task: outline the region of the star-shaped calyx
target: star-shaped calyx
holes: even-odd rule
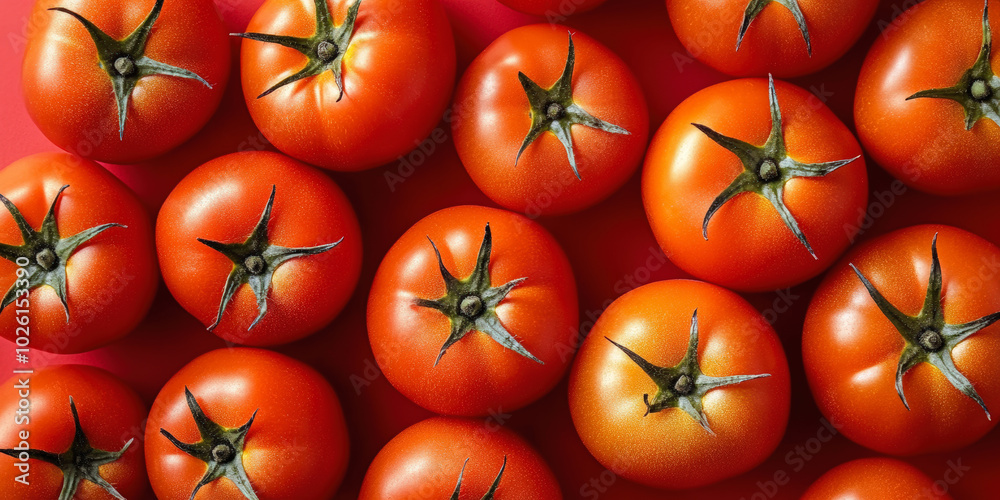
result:
[[[243,462],[243,453],[246,436],[256,416],[257,410],[245,424],[238,428],[227,428],[216,423],[206,416],[200,407],[194,395],[185,387],[186,401],[201,436],[200,442],[189,444],[181,442],[162,427],[159,432],[180,450],[206,463],[206,473],[194,488],[189,498],[193,500],[202,487],[222,477],[230,479],[247,500],[259,500],[244,469]]]
[[[342,70],[342,61],[350,44],[361,1],[357,0],[350,6],[345,20],[340,26],[335,26],[328,4],[328,0],[315,0],[316,20],[316,31],[311,37],[305,38],[259,33],[234,33],[230,35],[268,43],[273,43],[294,49],[307,56],[308,61],[302,69],[282,80],[257,97],[261,98],[286,85],[305,78],[315,76],[329,70],[333,72],[339,91],[338,102],[344,97]]]
[[[71,255],[82,245],[106,230],[115,227],[126,228],[123,224],[109,223],[84,230],[72,236],[61,238],[55,215],[55,208],[62,194],[69,186],[64,184],[57,193],[38,231],[32,228],[16,206],[6,196],[0,195],[0,201],[5,205],[20,230],[23,242],[20,246],[0,243],[0,257],[13,262],[27,272],[26,276],[17,278],[27,280],[27,287],[22,287],[16,282],[9,288],[0,304],[0,313],[17,299],[19,291],[25,288],[32,290],[44,285],[54,289],[64,308],[67,324],[70,320],[70,313],[67,300],[66,275],[66,264]]]
[[[428,238],[435,252],[446,287],[445,296],[435,300],[416,298],[415,305],[435,309],[446,315],[450,321],[450,334],[440,351],[434,364],[436,366],[448,348],[459,341],[472,331],[478,331],[486,334],[500,345],[540,364],[545,364],[525,349],[501,323],[495,309],[514,287],[527,279],[519,278],[497,287],[492,287],[489,268],[491,259],[492,239],[490,227],[487,222],[484,236],[472,274],[464,280],[457,279],[446,268],[442,260],[440,252],[432,240]]]
[[[133,32],[122,40],[117,40],[108,35],[93,23],[79,14],[68,9],[60,7],[48,9],[69,14],[78,20],[88,31],[96,47],[101,68],[105,70],[110,78],[117,105],[119,124],[120,140],[123,139],[127,112],[131,94],[140,79],[147,76],[162,75],[197,80],[209,88],[213,87],[200,76],[188,70],[157,61],[145,56],[146,45],[151,34],[155,23],[160,14],[164,0],[157,0],[151,12]]]
[[[770,374],[740,375],[721,377],[714,377],[706,375],[702,372],[698,360],[698,325],[696,308],[692,316],[688,348],[686,353],[679,363],[671,367],[658,367],[631,350],[606,337],[605,338],[620,349],[650,377],[658,388],[651,401],[648,393],[642,396],[647,409],[644,416],[671,408],[680,408],[694,419],[710,434],[714,435],[703,409],[703,397],[713,389],[741,383],[749,380],[770,376]]]
[[[504,460],[500,470],[489,490],[484,495],[480,500],[493,500],[506,467],[507,463],[507,457],[504,455]],[[460,492],[465,469],[469,459],[466,459],[460,472],[457,485],[450,499],[451,500],[459,500]]]
[[[903,375],[921,363],[929,363],[938,369],[953,386],[981,406],[990,420],[990,414],[984,402],[968,379],[957,369],[952,358],[952,352],[957,345],[972,335],[1000,320],[1000,311],[963,324],[947,324],[944,319],[942,288],[942,273],[936,247],[937,237],[935,233],[931,247],[932,263],[925,300],[920,312],[915,316],[906,315],[889,302],[852,263],[851,266],[880,310],[903,337],[904,345],[898,362],[895,384],[896,389],[905,407],[910,409],[903,390]]]
[[[526,148],[547,131],[556,136],[565,148],[571,168],[577,178],[581,180],[574,153],[571,130],[573,125],[581,125],[616,134],[631,135],[628,131],[621,127],[596,118],[574,102],[572,94],[572,79],[575,60],[575,50],[571,32],[567,60],[562,74],[552,86],[546,89],[537,84],[522,72],[517,73],[519,80],[529,100],[531,117],[531,126],[515,158],[515,166]]]
[[[957,83],[952,87],[924,90],[911,95],[907,100],[919,98],[937,98],[953,100],[963,107],[965,116],[965,125],[967,130],[971,130],[975,123],[984,118],[991,120],[1000,126],[1000,77],[994,74],[991,65],[991,45],[992,41],[991,30],[988,15],[988,0],[984,7],[982,19],[983,38],[979,55],[973,66],[962,75]]]
[[[58,467],[63,472],[63,485],[57,500],[72,500],[77,492],[82,481],[87,480],[97,485],[118,500],[126,499],[109,483],[100,475],[100,466],[112,463],[120,459],[135,439],[129,439],[119,451],[106,451],[93,448],[90,443],[82,427],[74,400],[70,397],[70,408],[74,420],[75,430],[73,441],[69,448],[64,452],[59,454],[30,448],[27,452],[30,459],[40,460]],[[25,450],[7,449],[0,449],[0,453],[16,458]]]
[[[817,258],[805,235],[800,229],[796,220],[784,202],[783,195],[784,186],[790,180],[797,177],[822,177],[858,159],[860,155],[850,159],[812,164],[800,163],[787,155],[782,125],[782,119],[773,81],[769,75],[769,103],[772,122],[772,129],[764,146],[756,146],[737,139],[725,136],[703,125],[693,124],[715,142],[735,154],[740,160],[744,169],[721,194],[717,196],[706,213],[703,222],[703,237],[707,240],[708,223],[718,209],[734,197],[745,192],[757,193],[767,199],[774,207],[783,221],[813,257]]]
[[[272,186],[272,191],[259,221],[247,239],[241,243],[224,243],[198,238],[198,241],[228,257],[233,262],[233,268],[225,284],[221,301],[215,322],[207,328],[213,331],[222,320],[226,307],[239,288],[247,283],[255,295],[258,307],[258,315],[247,330],[253,329],[267,313],[267,298],[271,285],[273,274],[279,266],[291,259],[324,253],[339,245],[343,238],[333,243],[311,247],[295,248],[282,247],[270,244],[268,228],[277,187]]]
[[[797,0],[750,0],[745,10],[738,35],[736,50],[738,51],[742,43],[742,41],[750,25],[767,6],[773,2],[781,5],[785,7],[790,11],[798,26],[806,45],[807,51],[810,57],[812,53],[811,42],[810,36],[806,21]]]

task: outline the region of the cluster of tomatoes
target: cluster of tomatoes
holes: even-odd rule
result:
[[[0,169],[0,334],[9,341],[0,368],[15,375],[0,388],[0,498],[161,500],[691,498],[988,498],[998,490],[994,411],[1000,405],[1000,227],[988,219],[1000,206],[1000,77],[993,72],[991,25],[1000,24],[1000,7],[987,0],[932,0],[904,6],[873,0],[731,0],[723,1],[533,0],[359,0],[262,0],[238,7],[229,0],[36,0],[20,78],[28,114],[42,135],[65,152],[32,154]],[[854,96],[852,128],[817,81],[816,73],[849,75],[837,86]],[[214,145],[241,119],[251,134],[238,144]]]

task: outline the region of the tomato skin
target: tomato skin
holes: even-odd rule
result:
[[[94,42],[82,24],[66,13],[45,11],[56,6],[73,10],[91,21],[114,39],[123,39],[142,23],[154,6],[156,0],[103,1],[71,0],[37,0],[32,18],[44,20],[29,35],[22,68],[21,84],[27,109],[34,122],[50,141],[62,149],[94,160],[118,163],[134,163],[156,157],[180,145],[201,129],[217,109],[228,81],[230,53],[227,33],[213,3],[208,0],[166,0],[148,40],[145,55],[154,60],[192,71],[206,80],[211,88],[196,80],[157,75],[140,78],[131,95],[123,139],[119,138],[118,113],[110,78],[100,66]]]
[[[744,170],[739,158],[694,127],[692,123],[705,125],[720,133],[756,145],[765,144],[771,129],[767,79],[742,79],[720,83],[696,93],[677,106],[655,135],[646,157],[642,180],[643,200],[655,237],[672,262],[696,277],[739,291],[765,291],[788,287],[814,277],[831,265],[850,243],[865,212],[868,187],[864,158],[859,158],[824,177],[794,178],[785,184],[784,201],[818,256],[814,259],[763,196],[743,192],[720,207],[709,223],[706,241],[701,224],[714,199]],[[774,83],[781,112],[788,156],[807,164],[848,159],[861,155],[861,149],[853,135],[815,96],[796,86],[778,81]],[[734,108],[742,111],[734,117]]]
[[[455,48],[450,26],[444,10],[437,0],[363,0],[350,46],[343,60],[344,99],[336,103],[340,94],[332,70],[288,85],[261,99],[256,97],[283,79],[304,67],[307,58],[295,49],[248,40],[242,42],[241,74],[245,98],[254,121],[265,137],[281,151],[308,163],[339,171],[358,171],[386,163],[406,153],[427,137],[438,124],[449,102],[455,79]],[[254,15],[246,31],[304,37],[314,34],[316,25],[314,2],[298,0],[267,0]],[[346,17],[350,0],[329,0],[334,22],[340,25]]]
[[[339,245],[325,253],[288,260],[275,270],[268,300],[268,312],[253,329],[247,330],[258,314],[256,299],[249,285],[241,287],[228,306],[222,321],[212,332],[227,340],[242,344],[259,346],[286,343],[306,336],[329,324],[350,298],[360,275],[362,247],[359,225],[351,204],[339,187],[323,173],[283,155],[269,152],[245,152],[222,156],[199,167],[181,181],[164,203],[157,220],[157,246],[166,284],[180,304],[207,326],[215,322],[225,282],[234,265],[226,256],[200,243],[197,238],[231,243],[244,241],[258,223],[273,185],[276,193],[269,228],[271,244],[287,247],[307,247],[331,243],[343,238]]]
[[[934,481],[915,467],[899,460],[887,458],[868,458],[854,460],[833,468],[813,483],[800,500],[837,500],[841,499],[874,500],[889,498],[905,499],[910,498],[934,498],[942,500],[951,500],[951,495],[935,486]]]
[[[919,91],[953,86],[976,61],[982,41],[982,14],[984,3],[978,0],[934,0],[919,4],[903,13],[905,21],[879,38],[869,51],[861,71],[856,92],[854,114],[859,136],[866,150],[881,167],[910,186],[933,194],[954,195],[993,190],[1000,187],[1000,174],[994,166],[1000,161],[1000,126],[988,119],[979,120],[970,131],[965,129],[965,116],[961,105],[955,101],[931,98],[905,99]],[[994,6],[990,13],[990,23],[1000,27],[1000,10]],[[992,60],[994,71],[1000,72],[1000,56],[995,50]],[[994,29],[994,47],[999,39]]]
[[[384,375],[399,391],[420,406],[439,413],[465,416],[486,415],[492,410],[514,411],[541,397],[554,387],[570,365],[578,327],[578,302],[572,270],[559,244],[543,227],[521,215],[497,209],[474,206],[460,206],[440,210],[420,220],[404,233],[387,253],[375,277],[368,302],[368,331],[375,358]],[[495,310],[502,324],[529,352],[545,363],[541,365],[504,347],[481,332],[473,331],[449,348],[436,367],[434,362],[451,329],[448,317],[439,311],[414,305],[414,298],[436,299],[445,295],[445,285],[429,238],[437,245],[447,270],[458,279],[466,279],[473,270],[487,222],[492,232],[491,282],[494,287],[525,276],[528,280],[512,289]]]
[[[692,280],[666,280],[644,285],[621,296],[604,311],[580,348],[569,382],[570,409],[575,427],[588,450],[608,469],[633,481],[660,488],[681,489],[706,485],[747,471],[767,458],[784,435],[790,407],[789,369],[780,341],[762,316],[744,299],[720,287]],[[771,376],[711,390],[703,399],[705,412],[715,436],[710,435],[691,416],[676,407],[645,415],[644,394],[654,395],[657,387],[641,368],[604,337],[624,345],[657,366],[674,366],[684,355],[687,348],[693,310],[698,309],[700,367],[710,377],[767,373]]]
[[[135,439],[120,459],[100,467],[100,474],[126,498],[141,498],[148,493],[149,487],[144,464],[142,429],[146,416],[146,406],[135,392],[120,379],[103,370],[83,365],[57,365],[37,370],[29,377],[30,423],[22,426],[14,423],[20,397],[15,386],[24,375],[15,376],[4,383],[0,392],[0,414],[7,416],[0,420],[0,448],[15,448],[18,444],[18,433],[25,429],[30,433],[28,443],[31,448],[59,454],[69,449],[76,431],[68,399],[73,398],[83,430],[92,446],[97,449],[117,452],[131,439]],[[39,460],[30,460],[29,487],[14,481],[21,472],[15,467],[16,459],[0,454],[0,497],[27,500],[51,500],[58,497],[63,484],[63,473],[57,466]],[[113,497],[95,484],[84,480],[73,498],[77,500],[105,500]]]
[[[535,217],[542,214],[562,214],[576,211],[601,201],[622,186],[641,162],[648,136],[649,121],[646,103],[637,80],[623,61],[608,48],[585,34],[560,25],[538,24],[517,28],[502,35],[481,53],[466,71],[456,91],[453,130],[457,150],[468,173],[485,194],[502,206]],[[572,126],[573,147],[581,179],[575,178],[564,147],[553,133],[546,132],[526,148],[515,166],[515,158],[531,126],[531,106],[518,78],[519,71],[546,89],[558,80],[566,64],[569,34],[572,30],[575,49],[573,101],[595,117],[626,129],[631,135],[616,134],[580,125]]]
[[[739,31],[749,0],[710,0],[698,2],[688,2],[681,0],[665,0],[671,23],[679,39],[691,55],[715,69],[734,76],[763,76],[770,74],[782,78],[801,76],[819,71],[843,56],[863,34],[873,17],[879,0],[847,0],[836,2],[817,0],[798,0],[810,34],[812,54],[808,52],[804,38],[790,10],[776,2],[765,7],[748,28],[738,51],[736,47]]]
[[[342,410],[337,395],[322,376],[308,365],[272,351],[247,348],[227,348],[211,351],[193,360],[170,379],[156,398],[146,428],[146,459],[149,476],[156,495],[160,500],[187,500],[206,469],[206,464],[175,447],[159,431],[163,428],[185,443],[199,442],[200,435],[185,399],[185,387],[190,390],[207,416],[222,426],[236,428],[244,425],[257,410],[257,415],[246,438],[242,461],[253,488],[260,500],[288,499],[323,500],[331,498],[342,480],[347,465],[349,440]],[[237,500],[245,498],[229,480],[222,478],[201,488],[194,500]]]
[[[540,16],[544,16],[548,19],[561,19],[567,16],[588,11],[594,9],[602,4],[607,0],[497,0],[502,4],[510,8],[523,13]]]
[[[394,498],[449,498],[454,491],[464,463],[468,459],[461,485],[461,499],[479,499],[488,491],[504,463],[505,455],[507,463],[494,500],[561,500],[562,496],[556,478],[542,457],[523,438],[493,422],[443,417],[434,417],[415,424],[400,433],[381,450],[370,466],[364,480],[359,500],[376,500]]]
[[[89,228],[108,223],[123,223],[127,228],[110,228],[79,247],[69,258],[66,269],[67,301],[70,312],[70,323],[66,322],[66,312],[55,290],[47,285],[32,289],[29,298],[28,317],[32,349],[64,354],[79,353],[95,349],[119,339],[131,332],[145,316],[151,305],[157,288],[158,277],[150,217],[144,207],[128,188],[98,164],[67,153],[41,153],[20,159],[0,171],[0,192],[9,198],[35,230],[39,229],[60,187],[69,185],[62,195],[56,209],[56,219],[61,238],[69,237]],[[7,208],[0,208],[0,242],[20,246],[24,240]],[[0,335],[12,342],[17,338],[18,316],[13,303],[0,314]],[[15,284],[17,264],[0,258],[0,288],[4,293]]]
[[[1000,310],[1000,279],[982,271],[985,265],[1000,257],[1000,248],[971,233],[944,225],[921,225],[895,231],[851,250],[826,276],[811,300],[803,330],[803,360],[812,393],[822,413],[853,441],[879,452],[896,455],[911,455],[959,449],[979,439],[995,426],[973,400],[956,390],[936,368],[924,362],[903,376],[903,388],[911,409],[906,410],[895,389],[895,373],[905,341],[879,309],[848,264],[853,263],[889,301],[905,314],[918,314],[924,302],[931,263],[931,243],[935,233],[942,272],[945,321],[950,324],[967,322]],[[1000,375],[993,360],[1000,355],[1000,325],[991,325],[963,341],[951,352],[956,367],[969,379],[989,409],[1000,405]]]

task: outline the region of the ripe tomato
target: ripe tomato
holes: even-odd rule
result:
[[[440,120],[450,98],[455,78],[455,47],[448,19],[438,0],[314,0],[267,0],[253,17],[243,36],[241,70],[244,93],[252,118],[266,138],[280,150],[296,158],[334,170],[351,171],[367,169],[398,158],[428,136]]]
[[[473,206],[460,206],[440,210],[420,220],[404,233],[388,252],[375,275],[368,304],[368,331],[375,358],[384,375],[397,389],[417,404],[439,413],[455,415],[484,415],[492,411],[513,411],[541,397],[555,386],[570,364],[578,325],[578,302],[572,270],[559,244],[543,227],[521,215],[497,209]]]
[[[28,111],[38,128],[59,148],[93,159],[117,163],[133,163],[158,156],[178,146],[202,128],[218,107],[229,76],[229,44],[226,31],[211,1],[199,0],[133,0],[127,1],[37,0],[32,18],[44,20],[33,26],[25,51],[22,73],[22,86]]]
[[[648,136],[648,111],[639,83],[622,60],[593,38],[560,25],[532,25],[511,30],[494,41],[468,68],[456,92],[452,124],[456,148],[470,176],[485,194],[503,207],[533,215],[574,212],[598,202],[616,190],[632,175],[642,159]]]
[[[163,204],[157,222],[157,247],[165,281],[177,301],[215,333],[228,341],[249,345],[271,345],[289,342],[306,336],[329,324],[351,296],[360,274],[362,244],[359,225],[351,204],[338,186],[323,173],[280,154],[268,152],[244,152],[222,156],[199,167],[181,181]]]
[[[845,0],[834,2],[815,0],[720,0],[693,2],[678,0],[666,0],[672,26],[679,39],[691,55],[719,71],[736,76],[760,76],[771,74],[780,77],[795,77],[815,72],[829,65],[844,55],[863,33],[874,15],[879,0]]]
[[[854,112],[858,133],[866,150],[876,162],[893,175],[914,188],[936,194],[954,195],[1000,188],[1000,120],[997,110],[1000,105],[1000,85],[990,65],[1000,64],[997,56],[991,56],[990,49],[997,37],[987,37],[984,45],[984,2],[980,0],[931,0],[919,4],[902,14],[905,20],[884,33],[870,49],[859,77]],[[992,26],[1000,24],[999,5],[993,1]]]
[[[359,500],[374,500],[402,498],[469,499],[488,498],[494,500],[558,500],[562,498],[556,478],[541,456],[523,439],[515,433],[505,429],[498,422],[436,417],[415,424],[401,432],[382,449],[371,464],[365,477]]]
[[[859,144],[847,129],[817,97],[800,88],[783,82],[774,82],[770,92],[767,79],[741,79],[714,85],[694,94],[676,107],[655,135],[646,158],[642,182],[644,207],[657,240],[672,261],[691,275],[737,290],[762,291],[787,287],[810,279],[832,264],[851,242],[867,201],[867,176]]]
[[[158,279],[151,221],[141,203],[127,187],[95,162],[64,153],[42,153],[23,158],[0,171],[0,193],[7,199],[0,222],[0,288],[5,294],[0,309],[0,331],[3,337],[22,346],[54,353],[78,353],[95,349],[127,335],[146,315],[155,295]]]
[[[146,428],[146,460],[153,489],[160,500],[243,500],[255,496],[261,500],[289,499],[328,500],[336,490],[345,472],[348,456],[348,435],[340,403],[329,383],[317,372],[305,364],[272,351],[244,348],[229,348],[212,351],[193,360],[169,380],[155,400]]]
[[[951,496],[936,486],[933,480],[915,467],[899,460],[887,458],[868,458],[854,460],[833,468],[813,483],[800,500],[836,500],[847,499],[866,500],[932,498],[942,500],[951,500]]]
[[[37,370],[32,375],[18,375],[6,381],[0,394],[0,435],[0,498],[27,500],[51,500],[57,498],[88,500],[119,498],[141,498],[149,489],[144,464],[142,426],[146,417],[146,407],[135,392],[118,378],[100,369],[81,365],[58,365]]]
[[[690,280],[667,280],[644,285],[621,296],[605,310],[581,346],[569,380],[569,401],[573,422],[585,446],[598,461],[613,472],[634,481],[659,488],[680,489],[706,485],[744,472],[763,462],[777,446],[785,431],[790,405],[789,370],[781,344],[768,323],[747,301],[721,287]]]
[[[607,0],[497,0],[502,4],[510,8],[524,13],[541,16],[551,19],[563,18],[567,16],[588,11],[593,9],[604,3]]]
[[[909,455],[959,449],[979,439],[993,427],[988,408],[1000,407],[1000,369],[992,360],[1000,355],[1000,326],[989,326],[1000,317],[1000,279],[995,272],[995,263],[1000,257],[1000,248],[971,233],[948,226],[924,225],[899,230],[871,241],[853,250],[829,272],[811,301],[803,330],[803,355],[806,373],[816,402],[826,417],[841,426],[841,431],[853,441],[883,453]]]

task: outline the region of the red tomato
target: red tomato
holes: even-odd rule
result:
[[[229,348],[212,351],[195,359],[170,379],[155,400],[146,428],[146,460],[153,489],[160,500],[244,500],[246,492],[252,491],[261,500],[289,499],[328,500],[335,492],[345,472],[348,456],[348,434],[337,395],[319,373],[303,363],[270,351],[244,348]],[[199,486],[204,476],[206,484]]]
[[[854,249],[829,272],[811,300],[803,331],[803,358],[812,393],[825,416],[840,427],[845,436],[862,445],[884,453],[906,455],[955,450],[976,441],[994,427],[987,409],[1000,407],[1000,369],[992,360],[1000,356],[1000,326],[989,326],[1000,317],[1000,280],[992,266],[1000,257],[1000,249],[980,237],[949,226],[925,225],[895,231]],[[937,269],[938,288],[928,285]],[[874,291],[868,290],[860,275],[870,282]]]
[[[933,480],[913,466],[898,460],[887,458],[868,458],[855,460],[841,465],[827,472],[815,482],[802,497],[801,500],[840,500],[844,499],[863,500],[902,499],[931,498],[942,500],[951,500],[952,497],[938,487]]]
[[[353,292],[360,274],[362,244],[359,226],[351,204],[338,186],[323,173],[282,155],[268,152],[248,152],[229,154],[206,163],[183,179],[165,201],[157,220],[157,247],[166,283],[179,303],[224,340],[248,345],[272,345],[293,341],[308,335],[328,324],[341,310]]]
[[[646,157],[642,185],[646,213],[658,242],[672,261],[691,275],[737,290],[762,291],[788,287],[815,276],[832,264],[851,242],[864,215],[868,187],[865,166],[857,140],[820,100],[801,88],[782,82],[775,82],[770,100],[767,79],[742,79],[717,84],[694,94],[675,108],[655,136]],[[780,111],[780,121],[771,118]]]
[[[158,282],[151,221],[146,211],[130,190],[98,164],[66,153],[41,153],[21,159],[0,171],[0,192],[10,203],[0,217],[0,288],[5,292],[0,320],[0,335],[24,347],[62,354],[90,351],[124,337],[143,319],[152,303]],[[10,207],[18,211],[25,226],[21,228]],[[53,207],[54,218],[47,217]]]
[[[574,278],[567,259],[555,239],[538,224],[518,214],[485,207],[461,206],[438,211],[420,220],[401,236],[384,258],[375,277],[368,304],[368,331],[375,358],[384,375],[397,389],[417,404],[439,413],[457,415],[484,415],[492,411],[513,411],[541,397],[555,385],[567,369],[572,358],[578,326],[578,306]]]
[[[628,67],[614,53],[589,36],[560,25],[532,25],[511,30],[492,43],[468,68],[456,92],[452,125],[456,148],[469,174],[483,192],[501,206],[533,216],[572,212],[594,204],[614,192],[631,176],[641,161],[648,138],[648,114],[641,88]]]
[[[521,12],[540,16],[544,16],[549,19],[560,19],[575,14],[585,12],[591,10],[604,3],[607,0],[497,0],[502,4],[510,8]]]
[[[51,500],[57,498],[70,498],[78,500],[96,500],[111,499],[114,492],[126,498],[139,498],[147,494],[149,488],[144,465],[142,429],[146,416],[146,407],[135,392],[118,378],[100,369],[81,365],[60,365],[41,369],[30,375],[17,375],[6,381],[0,394],[0,413],[6,418],[0,419],[0,470],[0,498],[26,500]],[[105,484],[99,484],[91,478],[100,478]]]
[[[301,160],[335,170],[354,171],[370,168],[396,159],[424,140],[439,122],[451,96],[455,75],[455,47],[448,20],[438,0],[366,0],[362,1],[336,0],[267,0],[256,13],[243,36],[241,68],[244,95],[254,121],[269,141],[282,151]],[[317,5],[320,13],[329,12],[317,21]]]
[[[574,424],[586,448],[608,469],[633,481],[661,488],[680,489],[706,485],[744,472],[763,462],[776,448],[785,431],[790,405],[789,370],[781,344],[766,320],[745,300],[721,287],[690,280],[667,280],[644,285],[620,297],[606,309],[582,344],[569,381],[569,401]]]
[[[1000,68],[1000,56],[989,57],[989,44],[983,53],[983,0],[931,0],[919,4],[902,14],[904,20],[883,33],[869,51],[858,81],[854,112],[858,133],[867,152],[888,172],[914,188],[936,194],[955,195],[1000,188],[1000,122],[996,110],[1000,103],[1000,83],[995,82],[992,67]],[[992,26],[1000,25],[999,4],[993,1]],[[949,98],[932,98],[940,95],[941,88]],[[978,84],[980,94],[973,95]],[[995,45],[994,35],[989,42]]]
[[[879,0],[843,0],[836,2],[817,0],[774,1],[770,0],[716,0],[693,2],[678,0],[667,0],[666,4],[674,31],[689,53],[701,61],[718,70],[734,76],[762,76],[770,73],[778,77],[795,77],[815,72],[829,65],[844,55],[863,33],[874,15]]]
[[[31,28],[25,51],[21,82],[28,111],[37,126],[55,144],[64,150],[97,160],[119,163],[133,163],[158,156],[180,145],[204,126],[218,106],[229,77],[229,44],[226,31],[212,2],[204,0],[119,0],[98,2],[83,0],[37,0],[32,18],[44,20]],[[98,44],[85,25],[85,21],[100,32]]]
[[[436,417],[417,423],[403,431],[389,442],[379,453],[370,466],[364,480],[359,500],[370,500],[414,498],[520,500],[558,500],[562,498],[556,478],[541,456],[530,445],[514,432],[504,429],[498,422]],[[493,496],[483,496],[492,490]],[[460,495],[452,496],[459,489]]]

